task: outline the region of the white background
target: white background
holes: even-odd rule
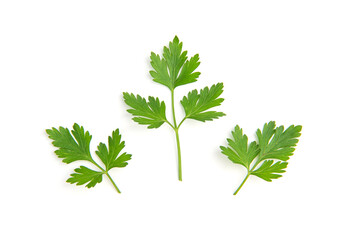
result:
[[[11,1],[0,1],[0,104],[1,108],[0,141],[1,154],[0,195],[0,239],[19,239],[170,239],[348,239],[348,178],[348,113],[349,41],[349,1],[297,1],[85,1]],[[198,82],[176,88],[176,106],[179,120],[183,113],[178,101],[191,90],[224,81],[224,103],[217,109],[225,112],[228,116],[205,124],[187,119],[180,131],[183,161],[183,182],[177,182],[175,141],[173,132],[167,125],[153,131],[133,122],[121,97],[124,91],[159,97],[167,103],[168,116],[170,120],[170,93],[167,88],[152,81],[148,73],[150,51],[158,53],[175,35],[179,37],[190,56],[199,53],[202,62],[198,70],[202,73]],[[83,162],[66,165],[53,154],[54,149],[44,130],[48,128],[62,126],[71,128],[74,122],[81,124],[93,135],[91,151],[115,129],[119,127],[126,143],[126,151],[134,155],[127,168],[113,169],[110,173],[123,193],[118,195],[106,178],[93,189],[71,185],[65,182],[71,172]],[[255,130],[272,119],[279,125],[301,124],[303,128],[299,144],[283,177],[271,183],[251,177],[236,197],[232,195],[246,173],[243,168],[230,162],[219,150],[235,125],[239,124],[251,140],[255,137]]]

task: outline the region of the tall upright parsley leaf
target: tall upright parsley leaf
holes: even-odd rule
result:
[[[227,138],[228,147],[221,146],[222,153],[228,157],[232,162],[244,166],[247,170],[247,175],[233,195],[236,195],[250,175],[254,175],[265,180],[270,182],[274,179],[280,178],[285,171],[288,164],[287,160],[292,156],[301,133],[302,126],[296,126],[292,125],[285,130],[283,126],[276,127],[275,122],[273,121],[265,124],[262,130],[258,129],[256,134],[258,141],[254,141],[248,144],[248,139],[246,135],[244,135],[242,129],[237,125],[232,132],[232,138]],[[252,161],[254,163],[251,167]]]
[[[154,81],[166,86],[172,91],[178,86],[188,84],[196,81],[200,74],[200,72],[194,72],[200,64],[199,59],[199,55],[197,54],[192,57],[188,61],[187,51],[182,51],[183,44],[179,40],[176,35],[172,42],[169,43],[169,47],[164,46],[163,51],[163,55],[162,59],[159,55],[152,52],[150,57],[152,66],[154,70],[151,70],[150,73]]]
[[[173,121],[169,122],[166,117],[166,108],[165,103],[157,98],[149,97],[148,101],[141,96],[126,92],[123,94],[125,103],[130,107],[127,111],[134,116],[132,119],[139,124],[146,125],[150,128],[158,128],[166,123],[174,130],[176,137],[178,160],[178,179],[182,181],[181,153],[180,148],[179,133],[179,128],[186,119],[192,119],[204,122],[219,118],[226,114],[220,112],[212,111],[211,108],[219,106],[223,102],[224,98],[219,98],[223,91],[223,83],[218,83],[210,87],[206,87],[200,91],[194,90],[188,93],[188,96],[184,97],[181,102],[186,114],[184,118],[177,125],[174,106],[174,91],[176,87],[195,82],[201,73],[196,71],[200,64],[198,53],[189,59],[187,55],[187,51],[182,51],[183,43],[179,41],[177,35],[169,45],[164,47],[162,57],[152,52],[150,58],[150,62],[153,69],[149,72],[154,81],[167,87],[171,93],[171,102]]]
[[[73,184],[82,185],[86,184],[86,187],[90,188],[101,182],[104,174],[109,178],[116,190],[120,193],[119,189],[109,174],[109,170],[116,167],[125,167],[128,163],[127,161],[131,159],[131,154],[124,153],[120,154],[125,146],[125,142],[121,140],[121,134],[119,133],[119,129],[116,129],[108,139],[108,148],[104,143],[100,143],[96,152],[97,155],[105,166],[104,168],[94,161],[90,153],[90,144],[92,137],[88,131],[85,132],[84,128],[75,123],[72,131],[63,127],[48,129],[46,131],[54,146],[58,148],[55,152],[58,157],[63,159],[63,162],[68,164],[75,161],[82,160],[88,161],[98,168],[98,170],[93,170],[84,166],[75,169],[71,176],[67,181],[68,182]]]

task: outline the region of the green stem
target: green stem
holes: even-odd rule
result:
[[[118,193],[122,193],[121,192],[111,177],[108,172],[104,169],[92,159],[92,156],[90,160],[90,161],[104,173],[105,173],[111,182]]]
[[[103,172],[104,172],[106,171],[91,158],[93,157],[90,157],[90,162],[92,163],[97,167]]]
[[[181,154],[180,143],[178,131],[179,126],[177,126],[175,114],[174,99],[174,90],[171,90],[171,102],[172,108],[173,124],[173,128],[175,132],[176,136],[177,149],[178,165],[178,180],[181,181],[182,181],[182,171],[181,158]]]
[[[238,188],[234,193],[234,195],[236,195],[242,187],[248,178],[250,174],[250,172],[248,172],[248,173]]]
[[[174,130],[176,129],[174,127],[166,118],[165,122],[169,124],[170,127]]]
[[[257,158],[257,159],[253,166],[249,171],[248,169],[248,172],[246,176],[243,181],[238,188],[234,193],[234,195],[236,195],[242,187],[246,181],[247,179],[251,174],[252,171],[253,173],[253,171],[258,165],[261,161],[262,160],[259,160],[263,158],[259,155]],[[249,167],[250,169],[250,166]]]
[[[258,154],[257,159],[253,166],[249,171],[249,173],[252,172],[253,172],[253,171],[258,165],[261,161],[260,159],[262,159],[262,157],[263,156],[259,155]]]
[[[174,128],[177,128],[176,118],[175,115],[174,100],[174,90],[171,90],[171,98],[172,112],[173,120]]]
[[[122,193],[121,192],[111,177],[108,172],[105,172],[105,173],[111,182],[118,193]]]
[[[178,129],[175,130],[176,136],[177,149],[178,163],[178,180],[181,181],[182,181],[182,172],[181,157],[180,141],[179,138]]]
[[[182,124],[185,120],[186,120],[187,116],[185,117],[184,117],[180,123],[179,122],[178,129]]]

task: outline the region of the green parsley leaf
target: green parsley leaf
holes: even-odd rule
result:
[[[138,95],[131,94],[124,92],[123,95],[125,103],[132,108],[127,110],[131,114],[137,117],[131,118],[136,122],[143,125],[148,125],[148,128],[159,128],[163,123],[167,121],[166,116],[166,108],[165,103],[157,98],[151,97],[148,98],[149,101],[147,103],[146,99]]]
[[[233,195],[236,195],[250,175],[254,175],[268,181],[272,181],[272,179],[276,179],[282,176],[280,173],[284,173],[288,163],[286,162],[295,150],[295,147],[301,134],[302,127],[292,125],[284,131],[284,126],[280,126],[276,128],[275,122],[272,121],[264,125],[263,130],[257,129],[257,136],[258,142],[253,141],[249,145],[247,135],[243,135],[242,129],[237,125],[232,132],[232,139],[227,139],[228,147],[221,146],[222,153],[228,157],[232,162],[244,166],[247,170],[247,175]],[[251,168],[251,164],[254,160],[254,164]]]
[[[277,159],[287,161],[296,149],[294,148],[298,142],[297,138],[301,135],[300,133],[302,126],[296,126],[292,125],[284,131],[284,126],[281,126],[275,129],[275,122],[272,121],[267,124],[265,124],[262,132],[259,128],[256,132],[261,151],[260,160],[269,159]],[[274,137],[271,139],[272,135]]]
[[[195,71],[200,64],[198,53],[188,60],[187,51],[183,51],[183,44],[176,35],[173,40],[169,45],[164,47],[162,57],[158,54],[151,52],[150,61],[153,70],[149,71],[154,81],[163,85],[169,88],[171,92],[171,106],[173,120],[171,124],[166,118],[166,110],[165,103],[154,97],[149,97],[148,102],[141,96],[128,93],[124,93],[124,101],[130,107],[127,111],[134,116],[133,120],[138,123],[144,125],[148,125],[148,128],[158,128],[165,122],[174,130],[176,138],[178,162],[178,179],[182,181],[181,154],[179,135],[179,128],[185,120],[189,118],[205,122],[225,116],[223,112],[207,111],[209,109],[221,105],[224,99],[219,97],[223,91],[223,84],[219,83],[209,88],[207,87],[201,90],[199,94],[197,90],[191,91],[186,98],[185,96],[181,102],[187,115],[177,124],[174,105],[174,91],[176,87],[195,82],[201,73]]]
[[[119,133],[119,129],[116,129],[108,139],[108,150],[104,143],[100,143],[96,152],[96,153],[102,161],[106,168],[103,168],[92,159],[90,152],[90,144],[92,137],[88,131],[85,132],[83,127],[75,123],[71,132],[67,128],[59,127],[58,129],[54,128],[46,130],[49,138],[53,140],[52,144],[59,149],[55,151],[55,152],[58,157],[63,159],[63,162],[68,164],[78,160],[87,160],[100,170],[98,171],[93,170],[84,166],[74,169],[75,173],[71,174],[71,178],[66,181],[70,183],[75,183],[78,185],[83,185],[87,183],[86,187],[90,188],[101,182],[104,174],[109,178],[116,190],[120,193],[120,191],[113,180],[110,176],[108,171],[113,168],[118,167],[124,167],[127,165],[127,161],[131,159],[131,154],[123,153],[119,156],[120,152],[125,146],[125,142],[121,140],[121,134]]]
[[[63,163],[70,163],[79,160],[84,160],[91,161],[92,158],[90,152],[90,142],[92,137],[88,131],[84,132],[84,128],[75,123],[73,126],[72,135],[70,133],[69,129],[61,127],[58,129],[54,128],[45,130],[49,136],[49,138],[53,140],[52,144],[59,149],[55,151],[55,152],[58,157],[63,159]]]
[[[227,156],[234,163],[239,164],[244,166],[248,169],[253,160],[254,160],[259,153],[260,151],[259,147],[255,141],[254,141],[249,144],[248,142],[248,138],[244,133],[243,135],[243,131],[237,124],[235,128],[231,133],[233,138],[229,139],[230,138],[227,139],[228,145],[230,147],[225,147],[221,146],[222,153]]]
[[[103,172],[97,171],[95,171],[83,166],[79,166],[81,167],[74,169],[75,173],[71,174],[71,178],[70,178],[66,181],[72,184],[76,183],[78,185],[83,185],[87,183],[86,187],[90,188],[95,186],[98,183],[102,182],[102,180]]]
[[[273,178],[274,179],[280,178],[282,175],[275,173],[284,173],[286,168],[288,164],[288,162],[284,162],[278,161],[274,163],[274,161],[272,160],[267,160],[262,163],[262,164],[258,169],[251,172],[251,174],[259,177],[265,180],[271,182]]]
[[[196,69],[200,64],[199,59],[199,55],[197,54],[190,58],[190,60],[185,62],[178,77],[175,82],[175,87],[176,87],[194,82],[198,81],[197,80],[197,79],[201,73],[199,72],[194,72]]]
[[[164,46],[162,59],[159,55],[152,52],[150,57],[152,66],[154,70],[149,71],[151,76],[152,76],[154,81],[161,84],[167,86],[171,90],[172,90],[179,86],[191,83],[196,81],[200,74],[199,72],[194,72],[200,64],[199,59],[199,55],[197,54],[192,57],[188,61],[187,52],[182,50],[183,43],[179,41],[178,37],[176,35],[172,42],[169,43],[169,47]]]
[[[104,143],[100,143],[96,152],[98,156],[102,161],[106,167],[106,171],[108,171],[113,168],[118,167],[124,167],[128,165],[127,161],[131,159],[131,154],[128,154],[124,153],[118,157],[118,156],[121,151],[125,146],[125,142],[123,140],[121,143],[121,134],[119,133],[119,129],[118,129],[114,131],[113,131],[111,136],[108,137],[108,149],[107,147]]]
[[[186,118],[194,119],[203,122],[210,121],[226,115],[222,112],[210,111],[205,111],[211,108],[221,105],[224,100],[223,98],[217,98],[222,94],[223,90],[223,83],[217,83],[219,84],[212,85],[211,88],[206,87],[200,90],[200,95],[196,89],[188,93],[188,97],[184,96],[181,102],[186,114]]]
[[[168,87],[169,89],[173,89],[174,87],[174,83],[172,83],[168,72],[168,69],[166,61],[163,57],[161,60],[160,56],[152,52],[151,55],[151,64],[154,69],[154,71],[150,71],[150,75],[153,77],[153,81],[154,81]]]

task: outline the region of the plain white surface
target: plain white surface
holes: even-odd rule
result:
[[[8,240],[17,239],[162,239],[348,239],[348,134],[348,123],[349,31],[349,1],[128,1],[12,1],[0,1],[0,101],[1,107],[0,142],[1,154],[0,195],[0,238]],[[226,117],[207,123],[186,120],[180,132],[183,161],[183,182],[177,182],[175,135],[167,125],[151,131],[133,122],[122,100],[122,91],[156,96],[166,101],[169,119],[170,94],[166,87],[152,82],[148,72],[150,51],[158,53],[177,34],[190,56],[199,53],[201,62],[199,82],[176,88],[176,102],[193,89],[199,89],[217,82],[225,82],[224,103],[217,109],[226,112]],[[74,186],[65,182],[72,170],[83,162],[65,165],[53,153],[54,149],[44,130],[48,128],[62,126],[71,128],[74,122],[81,124],[93,135],[91,151],[116,128],[120,129],[126,144],[126,151],[134,155],[126,168],[112,170],[111,174],[123,193],[118,195],[107,179],[93,189]],[[270,120],[275,120],[278,125],[302,124],[303,129],[299,144],[283,177],[271,183],[251,177],[236,197],[233,192],[243,179],[245,172],[240,166],[233,164],[220,153],[219,146],[224,144],[235,124],[239,124],[252,140],[255,130]],[[181,106],[176,104],[178,116],[184,115]]]

